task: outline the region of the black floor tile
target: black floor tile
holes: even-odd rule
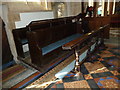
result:
[[[82,76],[78,77],[80,78],[76,77],[67,77],[63,78],[63,82],[71,82],[75,81],[84,80],[84,77]]]
[[[115,55],[116,55],[120,56],[120,53],[115,52],[111,52]]]
[[[63,82],[72,82],[77,80],[73,77],[65,77],[64,79],[63,77]]]
[[[93,78],[98,78],[103,77],[112,76],[114,75],[110,72],[102,72],[104,73],[99,73],[91,74]]]
[[[96,58],[101,58],[101,56],[97,55],[96,54]]]
[[[105,57],[102,59],[106,60],[115,59],[117,58],[114,56],[110,57]]]
[[[88,62],[95,64],[93,63],[98,61],[100,60],[95,59],[93,60],[89,61],[85,61]]]
[[[100,61],[96,59],[94,60],[92,61],[95,62]]]
[[[120,74],[120,69],[118,70],[117,70]]]
[[[120,75],[116,75],[116,76],[120,81]]]
[[[88,83],[93,90],[99,90],[99,88],[95,81],[92,79],[87,80]]]
[[[117,69],[113,66],[107,67],[109,69],[107,70],[113,71]]]
[[[120,47],[116,47],[114,48],[111,49],[119,49],[120,51]]]
[[[98,54],[101,54],[102,52],[103,51],[99,51]]]
[[[104,61],[100,61],[104,66],[108,68],[112,66],[110,65],[106,62]]]
[[[81,70],[80,68],[82,74],[89,74],[89,73],[84,64],[82,64],[81,66]]]
[[[50,89],[44,89],[47,90],[56,90],[56,88],[52,88]]]
[[[107,67],[108,70],[112,71],[116,69],[115,67],[110,65],[106,62],[104,61],[99,61],[106,67]]]
[[[64,90],[64,86],[63,83],[59,83],[61,84],[56,84],[56,87],[60,89]]]
[[[51,83],[46,89],[43,90],[46,90],[52,87],[55,83]]]
[[[49,89],[52,90],[64,90],[64,88],[51,88],[53,89]]]

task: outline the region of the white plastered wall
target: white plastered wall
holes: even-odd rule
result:
[[[15,22],[16,29],[17,28],[22,28],[27,26],[25,25],[27,25],[32,21],[42,20],[47,19],[53,19],[54,18],[53,11],[43,11],[39,12],[30,12],[24,13],[20,13],[20,20],[22,21],[19,21]],[[29,51],[28,44],[24,44],[26,45],[23,45],[23,51],[25,52]]]
[[[53,11],[42,11],[40,12],[30,12],[24,13],[20,13],[20,21],[15,22],[15,24],[16,28],[20,28],[24,27],[30,23],[32,21],[41,20],[54,18]]]
[[[82,12],[81,4],[82,6],[81,2],[66,2],[67,14],[67,16],[73,16],[77,15]]]

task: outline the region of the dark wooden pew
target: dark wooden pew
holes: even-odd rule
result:
[[[120,27],[120,15],[118,14],[113,14],[115,15],[111,15],[110,23],[110,27],[112,27],[116,28]]]
[[[67,51],[63,51],[61,47],[62,47],[62,45],[76,38],[81,36],[81,34],[77,32],[76,23],[76,21],[73,22],[74,18],[62,18],[58,19],[54,19],[50,20],[51,27],[45,28],[38,28],[40,26],[40,23],[37,23],[38,27],[36,25],[37,28],[31,29],[34,27],[35,24],[31,25],[29,25],[30,31],[27,32],[28,43],[29,45],[31,59],[31,63],[38,68],[38,70],[43,72],[44,71],[48,70],[49,66],[50,68],[52,64],[53,66],[53,63],[57,63],[62,61],[67,57],[63,57],[64,55],[68,56],[66,55],[71,55],[72,52]],[[57,59],[59,58],[63,58],[61,60]]]
[[[98,30],[94,31],[92,31],[84,35],[83,35],[80,37],[67,43],[62,46],[62,49],[65,50],[74,50],[75,57],[76,59],[75,63],[74,72],[77,73],[79,72],[80,74],[81,64],[85,62],[86,58],[91,56],[91,53],[95,52],[93,51],[99,48],[98,47],[102,45],[103,43],[104,45],[104,34],[103,36],[105,28],[110,26],[108,25],[104,25],[104,26],[99,28]],[[80,60],[82,52],[83,53],[87,50],[88,49],[87,53],[87,57],[85,58],[81,61]],[[93,46],[95,46],[93,50],[91,50],[92,45]]]
[[[93,31],[99,29],[99,27],[101,27],[105,25],[109,24],[109,26],[106,27],[104,31],[104,37],[105,39],[109,39],[109,34],[110,26],[110,16],[106,16],[102,17],[92,17],[90,18],[88,17],[83,20],[88,21],[89,21],[89,27],[91,31]]]
[[[23,45],[24,45],[28,44],[28,40],[26,36],[26,32],[29,31],[31,31],[43,29],[52,27],[64,24],[72,23],[72,19],[73,20],[77,18],[74,16],[70,16],[72,17],[67,17],[61,18],[51,19],[43,20],[33,21],[27,26],[22,28],[14,29],[12,31],[16,47],[17,53],[19,57],[25,58],[27,55],[24,51],[23,49]],[[78,27],[75,28],[77,28],[77,32],[82,33],[81,28],[79,23]],[[76,24],[75,24],[76,26],[78,25]]]
[[[18,56],[25,58],[25,54],[23,49],[23,45],[27,44],[28,42],[26,35],[26,33],[28,30],[28,28],[26,27],[23,28],[15,29],[12,31],[15,43]]]
[[[35,21],[31,22],[27,27],[28,29],[26,35],[27,33],[27,37],[29,48],[30,54],[30,58],[28,61],[27,59],[20,56],[18,56],[19,58],[19,60],[21,60],[25,63],[33,67],[42,72],[45,72],[50,70],[63,61],[71,55],[74,54],[74,50],[62,50],[62,47],[63,45],[72,41],[72,47],[66,47],[68,48],[72,48],[76,47],[74,44],[78,46],[76,43],[76,42],[79,44],[83,44],[80,46],[84,46],[86,47],[81,47],[81,54],[84,50],[88,49],[90,52],[91,46],[95,43],[91,42],[87,43],[87,41],[96,41],[96,43],[95,47],[97,48],[98,46],[97,41],[99,41],[99,38],[96,36],[101,34],[98,35],[98,31],[102,31],[102,35],[100,36],[103,36],[105,32],[109,25],[107,27],[103,25],[107,25],[108,23],[109,22],[104,23],[103,24],[101,19],[106,19],[104,18],[96,18],[92,19],[86,18],[83,20],[87,20],[90,22],[88,23],[92,34],[89,33],[90,31],[86,34],[84,36],[84,32],[82,30],[81,25],[81,21],[77,21],[76,17],[64,17],[66,18],[54,19],[45,20]],[[103,30],[100,29],[101,26],[104,26]],[[96,19],[99,22],[95,23]],[[86,44],[91,44],[86,46],[85,46]],[[103,42],[102,38],[101,41]],[[82,34],[83,36],[80,35]]]

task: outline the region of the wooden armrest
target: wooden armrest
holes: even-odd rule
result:
[[[62,46],[62,49],[65,50],[70,50],[74,48],[78,45],[82,44],[84,41],[98,33],[103,30],[104,27],[103,27],[99,28],[99,29],[95,31],[91,31],[91,32],[84,35],[78,38],[67,43]]]
[[[91,32],[86,34],[78,38],[67,43],[62,46],[62,49],[65,50],[70,50],[77,46],[77,45],[83,43],[87,38],[88,40],[89,35],[91,35],[94,31]]]

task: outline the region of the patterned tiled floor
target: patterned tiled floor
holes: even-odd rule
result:
[[[97,89],[102,88],[116,88],[116,89],[120,88],[120,47],[116,46],[109,46],[108,44],[108,48],[104,50],[102,50],[94,55],[94,57],[96,57],[93,63],[89,62],[85,62],[81,67],[81,71],[82,75],[80,75],[79,80],[74,73],[70,72],[61,80],[56,80],[56,82],[51,84],[51,85],[47,87],[50,88],[64,88],[62,89],[71,88],[93,88]]]

